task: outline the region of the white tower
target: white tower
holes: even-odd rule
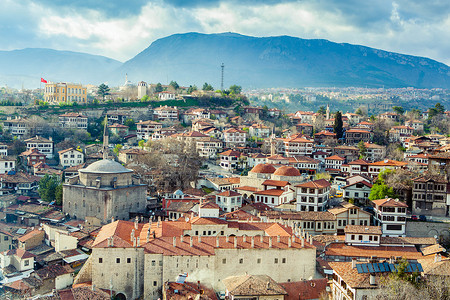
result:
[[[142,99],[146,94],[147,96],[147,83],[143,81],[140,81],[138,84],[138,99]]]
[[[327,104],[326,113],[326,119],[328,120],[330,117],[330,113],[329,104]]]

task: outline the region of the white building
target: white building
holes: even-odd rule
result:
[[[140,81],[139,83],[138,81],[137,89],[138,95],[138,99],[142,99],[146,94],[147,96],[147,88],[148,86],[146,82],[142,81]]]
[[[228,150],[227,151],[220,153],[220,166],[225,169],[230,170],[236,169],[238,167],[239,159],[241,155],[240,151]]]
[[[217,139],[210,137],[206,137],[200,139],[196,141],[196,147],[199,154],[199,156],[204,157],[209,159],[213,159],[217,158],[217,154],[223,149],[223,142]]]
[[[245,146],[246,144],[247,136],[247,132],[235,128],[231,128],[224,131],[223,132],[223,136],[226,148],[227,147],[238,147]]]
[[[242,205],[242,195],[239,193],[232,191],[225,191],[216,195],[216,204],[225,212],[232,212],[239,209]]]
[[[255,202],[263,203],[271,207],[275,207],[285,203],[289,203],[291,201],[295,198],[295,192],[286,185],[286,188],[278,189],[274,188],[256,192],[252,193],[255,198]]]
[[[16,164],[16,159],[12,157],[11,157],[3,156],[5,157],[0,157],[0,174],[4,174],[9,172],[15,170]]]
[[[310,156],[313,152],[313,148],[314,142],[311,140],[306,139],[302,137],[296,136],[285,139],[283,139],[285,156],[289,157],[294,156]]]
[[[375,217],[374,215],[375,224],[380,225],[384,236],[388,236],[397,237],[406,235],[406,214],[408,206],[404,203],[397,199],[387,198],[385,199],[373,200]]]
[[[296,211],[324,211],[326,208],[328,202],[331,184],[325,179],[321,179],[319,180],[311,181],[303,183],[296,185],[296,196],[297,200],[296,205]]]
[[[137,123],[136,124],[137,128],[136,133],[138,141],[139,140],[145,139],[146,140],[151,139],[153,133],[161,129],[162,129],[162,124],[154,121],[148,120],[150,121],[141,121]]]
[[[344,230],[345,236],[345,243],[349,245],[356,246],[379,246],[380,244],[382,232],[380,227],[378,226],[351,225],[347,225]]]
[[[179,112],[177,108],[178,107],[168,107],[167,105],[165,106],[161,106],[154,109],[154,114],[156,118],[160,120],[177,121],[179,116]]]
[[[1,144],[0,142],[0,156],[7,156],[8,154],[8,146],[5,144]]]
[[[176,98],[176,94],[172,92],[167,91],[163,91],[159,93],[158,92],[158,96],[159,100],[163,101],[170,100],[175,100]]]
[[[88,117],[78,113],[70,112],[72,113],[68,113],[60,115],[59,116],[59,123],[62,128],[72,128],[83,129],[87,129],[88,125]]]
[[[50,136],[50,139],[46,139],[42,137],[37,136],[32,138],[25,140],[27,149],[28,150],[35,148],[41,153],[46,155],[46,158],[50,158],[49,159],[53,158],[53,145],[54,143]]]
[[[59,155],[60,165],[65,168],[68,167],[76,166],[81,164],[84,163],[84,153],[73,148],[69,148],[58,152]]]

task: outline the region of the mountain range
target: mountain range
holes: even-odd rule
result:
[[[433,88],[450,88],[450,70],[449,66],[428,58],[400,54],[362,46],[343,43],[336,43],[321,39],[304,39],[287,36],[265,37],[254,37],[231,33],[210,34],[192,33],[172,35],[155,41],[148,47],[131,59],[123,63],[106,57],[75,52],[46,49],[28,49],[9,51],[0,51],[0,84],[17,85],[33,80],[37,82],[42,77],[55,81],[67,81],[97,84],[105,81],[111,86],[123,84],[126,73],[129,79],[135,83],[142,80],[150,83],[176,81],[181,85],[195,84],[200,87],[204,82],[210,83],[216,88],[220,88],[221,74],[221,65],[224,64],[224,88],[236,83],[247,89],[253,88],[321,86],[402,87]]]

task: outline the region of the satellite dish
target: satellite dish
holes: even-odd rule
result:
[[[434,235],[434,238],[437,239],[439,237],[436,235]]]
[[[185,220],[187,222],[189,222],[189,217],[186,217]]]

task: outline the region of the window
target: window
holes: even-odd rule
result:
[[[103,263],[103,259],[101,258],[99,258],[99,263]]]
[[[258,264],[262,263],[261,262],[261,258],[258,258],[257,261]]]
[[[154,266],[156,265],[156,261],[154,260],[152,260],[151,265]]]
[[[224,259],[226,258],[222,259],[222,264],[226,264],[226,259]]]
[[[157,286],[157,281],[153,281],[153,286]]]
[[[286,263],[286,258],[282,258],[282,263]]]
[[[116,263],[120,263],[120,258],[116,258]]]
[[[127,262],[128,264],[131,263],[131,258],[127,258]]]
[[[24,266],[29,266],[29,260],[28,259],[24,261]]]
[[[351,240],[354,240],[355,239],[355,235],[351,235]]]
[[[358,240],[362,241],[363,239],[362,235],[359,235],[358,238]]]
[[[240,264],[243,264],[243,260],[244,262],[243,258],[240,258],[239,261]]]
[[[278,258],[275,258],[274,261],[275,264],[279,263],[278,262]]]

